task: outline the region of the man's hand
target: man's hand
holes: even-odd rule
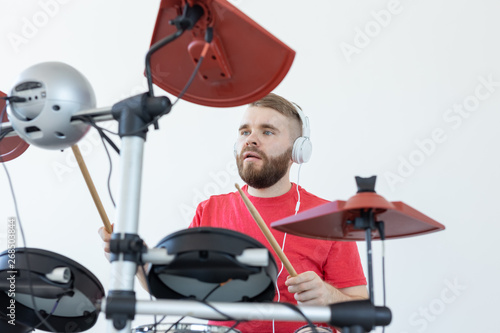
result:
[[[104,227],[100,227],[98,230],[98,234],[99,234],[103,242],[102,247],[103,245],[104,253],[105,257],[110,261],[110,244],[111,234],[106,231]],[[114,224],[111,226],[114,227]]]
[[[363,285],[340,289],[338,289],[323,281],[315,272],[309,271],[297,275],[296,277],[288,277],[285,283],[288,287],[288,291],[295,294],[294,297],[300,305],[324,305],[341,302],[362,299],[366,299],[368,296],[366,286]]]
[[[98,230],[98,234],[99,234],[103,242],[102,247],[103,245],[104,253],[105,257],[110,261],[110,255],[111,257],[110,248],[110,244],[111,234],[106,231],[104,227],[100,227]],[[147,291],[148,291],[148,285],[147,287],[146,277],[144,274],[144,271],[147,272],[149,271],[150,265],[146,264],[142,267],[144,267],[144,270],[139,266],[138,265],[136,275],[142,287]],[[114,227],[114,224],[111,226]],[[147,246],[146,243],[145,246]]]

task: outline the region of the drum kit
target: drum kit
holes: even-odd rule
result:
[[[165,237],[154,249],[146,249],[137,234],[143,151],[147,128],[170,111],[172,105],[167,97],[154,97],[152,83],[186,100],[209,106],[235,106],[251,102],[269,93],[285,76],[294,58],[294,52],[225,0],[162,0],[151,47],[147,56],[146,71],[150,92],[126,99],[108,108],[93,109],[95,100],[91,87],[71,69],[71,80],[61,83],[52,77],[55,66],[60,77],[65,77],[67,68],[54,63],[42,64],[20,78],[11,93],[9,123],[4,122],[0,128],[0,136],[12,130],[24,140],[12,137],[4,160],[15,158],[27,148],[25,142],[54,149],[73,146],[85,133],[82,121],[91,119],[95,122],[116,119],[119,123],[119,134],[122,139],[121,152],[120,189],[117,210],[117,222],[110,244],[112,254],[109,290],[106,297],[102,285],[92,273],[75,261],[53,252],[32,248],[9,249],[0,254],[0,328],[2,332],[27,332],[33,329],[56,332],[80,332],[88,330],[96,323],[99,312],[104,312],[109,322],[108,332],[238,332],[237,328],[184,323],[162,323],[130,328],[135,315],[160,315],[185,316],[215,320],[251,320],[258,317],[262,320],[302,321],[324,323],[343,328],[345,332],[367,332],[390,323],[392,315],[387,307],[374,305],[371,259],[371,241],[420,235],[445,229],[442,225],[402,202],[389,202],[375,192],[375,178],[356,178],[358,193],[346,201],[333,201],[271,224],[273,228],[300,236],[328,240],[367,241],[369,300],[340,303],[327,306],[299,306],[294,309],[279,303],[272,303],[277,273],[276,262],[266,247],[250,237],[235,231],[215,228],[194,228],[177,232]],[[152,264],[147,276],[149,290],[156,300],[152,301],[135,300],[134,279],[137,269],[145,263]],[[73,97],[79,103],[58,103],[57,97],[45,96],[45,91],[70,88],[73,81],[78,81],[79,94]],[[247,72],[264,65],[266,76],[257,76]],[[300,332],[324,332],[323,328],[303,327]],[[160,48],[178,38],[180,42],[165,49]],[[250,42],[260,43],[258,50],[252,47]],[[53,131],[55,122],[64,129]],[[179,82],[190,82],[186,87],[179,86]],[[49,132],[56,133],[56,138],[45,135]],[[190,29],[191,35],[180,35]],[[49,117],[63,117],[55,121]],[[28,115],[38,112],[34,118]]]
[[[192,314],[200,318],[222,319],[226,316],[241,320],[246,318],[240,311],[251,311],[251,305],[265,304],[273,300],[277,271],[276,262],[265,246],[248,236],[235,231],[217,228],[200,227],[178,231],[162,239],[155,248],[142,255],[143,260],[154,263],[146,276],[151,294],[157,298],[158,308],[165,308],[165,314],[180,315]],[[15,268],[7,250],[0,255],[0,303],[0,327],[8,328],[8,332],[28,332],[32,328],[55,332],[81,332],[89,329],[96,323],[99,309],[103,310],[104,290],[101,284],[93,274],[75,261],[53,252],[30,248],[15,248]],[[285,219],[272,223],[272,227],[300,236],[329,240],[346,241],[359,240],[358,231],[364,228],[367,244],[370,236],[374,239],[383,239],[384,235],[376,225],[384,223],[386,237],[393,238],[407,237],[441,230],[445,227],[401,202],[390,203],[373,191],[367,192],[360,188],[357,194],[346,201],[333,201]],[[362,327],[361,332],[370,331],[375,325],[388,325],[391,320],[390,311],[384,307],[374,307],[371,268],[369,264],[369,288],[371,300],[362,304],[353,302],[331,305],[329,317],[316,316],[314,307],[300,309],[311,318],[316,318],[337,326]],[[183,323],[161,324],[134,327],[131,332],[171,332],[175,333],[200,332],[212,333],[227,332],[239,332],[237,328],[199,324]],[[15,327],[8,325],[11,296],[9,292],[15,292]],[[272,309],[275,318],[283,320],[298,320],[288,313],[279,314],[278,309]],[[203,308],[207,302],[224,314],[221,318],[214,317],[211,309]],[[315,328],[305,327],[297,332],[328,332],[326,328]],[[359,189],[367,179],[357,177]],[[173,306],[179,307],[177,312],[167,310]],[[145,313],[157,313],[158,309],[150,312],[146,308]]]

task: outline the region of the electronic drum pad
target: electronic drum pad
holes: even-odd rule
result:
[[[237,302],[244,301],[272,301],[274,297],[277,272],[276,262],[270,252],[258,241],[242,233],[227,229],[206,227],[198,227],[179,231],[168,236],[159,242],[156,248],[166,248],[169,255],[175,255],[173,261],[166,265],[153,265],[148,274],[148,278],[152,294],[157,298],[168,299],[187,299],[192,298],[203,301]],[[266,249],[267,261],[267,266],[254,266],[242,263],[238,258],[245,249],[255,249]]]
[[[42,318],[47,318],[46,322],[58,332],[80,332],[90,329],[98,319],[98,312],[94,304],[100,299],[104,297],[104,288],[94,275],[80,264],[64,256],[45,250],[30,248],[16,248],[13,252],[4,251],[0,255],[0,328],[8,328],[11,333],[24,325],[39,330],[50,331],[46,324],[40,325],[40,318],[36,315],[32,295],[35,300],[36,309]],[[15,309],[12,310],[11,297],[15,298]],[[29,267],[26,259],[29,255]],[[24,332],[28,332],[25,327]]]

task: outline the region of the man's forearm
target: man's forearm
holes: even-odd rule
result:
[[[142,269],[139,265],[137,271],[136,276],[139,281],[139,282],[143,289],[150,293],[148,286],[147,279],[145,272],[148,272],[150,264],[145,264]]]
[[[329,304],[349,301],[368,299],[368,294],[364,286],[359,286],[341,289],[336,288],[326,282],[324,282],[330,294],[329,297]]]

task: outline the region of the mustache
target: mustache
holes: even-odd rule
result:
[[[237,159],[240,160],[241,160],[244,153],[249,152],[254,152],[258,154],[260,156],[262,160],[267,161],[268,159],[268,157],[266,153],[265,153],[261,150],[255,147],[251,146],[247,146],[241,150],[240,154],[237,155]]]
[[[240,155],[246,152],[254,152],[264,155],[266,155],[259,149],[255,147],[249,146],[247,147],[242,149]]]

